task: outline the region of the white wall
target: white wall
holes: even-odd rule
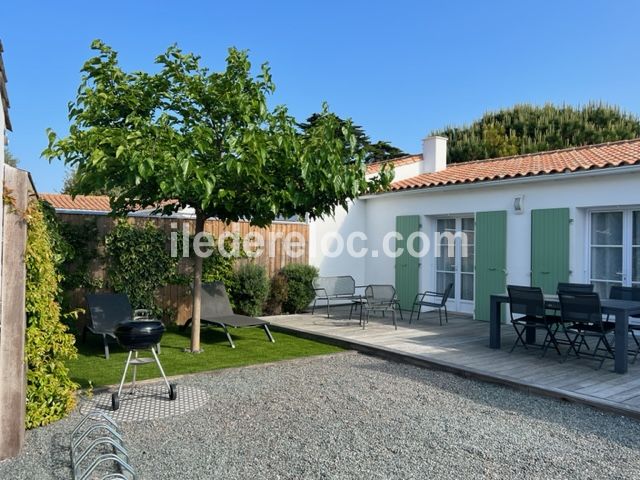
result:
[[[327,276],[349,275],[353,276],[357,285],[363,284],[366,280],[364,258],[354,258],[346,253],[346,244],[338,256],[327,256],[322,252],[337,252],[339,247],[337,233],[345,242],[351,232],[366,232],[366,209],[367,205],[365,201],[357,200],[350,204],[348,212],[342,208],[337,208],[334,217],[326,217],[322,220],[310,221],[309,226],[309,248],[310,264],[317,266],[320,270],[320,275]],[[353,245],[358,250],[366,246],[366,242],[354,239]]]
[[[363,228],[368,238],[366,246],[371,250],[383,251],[382,240],[387,233],[395,230],[395,218],[400,215],[423,215],[423,230],[433,240],[433,219],[438,216],[456,215],[472,215],[478,211],[507,210],[507,283],[530,285],[531,209],[568,207],[573,221],[570,228],[570,255],[571,281],[581,282],[588,280],[586,241],[587,209],[592,208],[640,205],[640,168],[612,169],[596,176],[584,176],[578,173],[537,178],[533,181],[519,183],[498,182],[481,185],[427,189],[411,193],[392,193],[358,200],[348,214],[344,211],[332,222],[313,222],[310,229],[310,238],[317,242],[322,235],[332,231],[347,234],[355,228]],[[373,258],[369,254],[363,258],[350,258],[346,254],[336,259],[326,259],[316,250],[310,250],[315,254],[314,264],[320,267],[321,275],[351,274],[357,277],[357,283],[395,283],[395,260],[383,255]],[[421,261],[421,289],[433,288],[431,277],[433,254]],[[513,208],[513,198],[524,194],[524,214],[516,215]]]
[[[354,258],[346,253],[346,244],[341,255],[333,257],[323,256],[323,238],[326,246],[324,251],[335,252],[338,245],[336,238],[325,238],[338,231],[345,242],[350,233],[358,231],[366,233],[367,214],[366,216],[367,200],[355,200],[354,202],[350,202],[348,212],[342,208],[337,208],[334,217],[327,216],[322,219],[309,222],[309,246],[310,264],[317,266],[322,276],[349,275],[353,276],[357,285],[368,283],[365,274],[365,262],[363,258]],[[420,161],[395,168],[394,180],[400,180],[412,177],[420,174]],[[354,238],[353,246],[358,250],[367,246],[366,242]]]

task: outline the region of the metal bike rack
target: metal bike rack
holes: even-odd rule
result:
[[[73,478],[77,480],[88,480],[100,466],[111,466],[113,471],[108,471],[102,474],[101,480],[114,479],[122,479],[135,480],[136,474],[130,463],[128,452],[124,444],[122,435],[117,424],[109,415],[103,412],[91,412],[84,417],[74,429],[71,435],[70,452]]]

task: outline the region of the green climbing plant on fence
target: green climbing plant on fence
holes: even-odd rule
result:
[[[25,255],[26,271],[26,310],[27,322],[25,351],[27,366],[27,383],[26,428],[32,428],[48,424],[66,416],[75,406],[75,391],[78,386],[70,378],[65,361],[77,357],[74,337],[68,332],[68,328],[61,320],[63,316],[59,305],[61,276],[58,269],[65,255],[54,248],[59,245],[58,238],[45,218],[42,205],[34,200],[25,214],[28,226],[28,237]]]
[[[105,238],[108,284],[114,291],[124,293],[128,296],[133,308],[144,308],[157,310],[155,295],[159,288],[173,282],[177,275],[177,267],[178,259],[171,256],[167,243],[167,235],[150,222],[141,227],[131,225],[122,219]]]

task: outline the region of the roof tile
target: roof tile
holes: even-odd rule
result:
[[[426,173],[395,182],[391,186],[392,191],[488,181],[530,176],[544,175],[640,164],[640,138],[636,139],[530,154],[451,164],[443,171],[432,173]]]
[[[40,197],[48,202],[55,208],[59,210],[98,211],[99,212],[111,212],[111,209],[108,196],[91,196],[77,195],[74,199],[71,195],[63,194],[57,194],[45,193],[40,195]]]
[[[394,167],[397,167],[407,165],[418,162],[422,160],[422,154],[416,154],[414,155],[409,155],[388,160],[384,161],[378,161],[374,163],[367,165],[367,174],[371,174],[378,173],[383,165],[387,163],[392,163]]]

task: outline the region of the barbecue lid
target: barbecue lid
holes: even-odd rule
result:
[[[115,330],[116,337],[120,334],[127,334],[148,335],[162,333],[165,331],[165,327],[161,321],[153,319],[141,319],[139,320],[130,321],[119,323]]]
[[[115,328],[114,333],[120,345],[127,349],[138,349],[147,348],[159,342],[166,328],[161,321],[152,319],[144,319],[125,322],[121,323]]]

